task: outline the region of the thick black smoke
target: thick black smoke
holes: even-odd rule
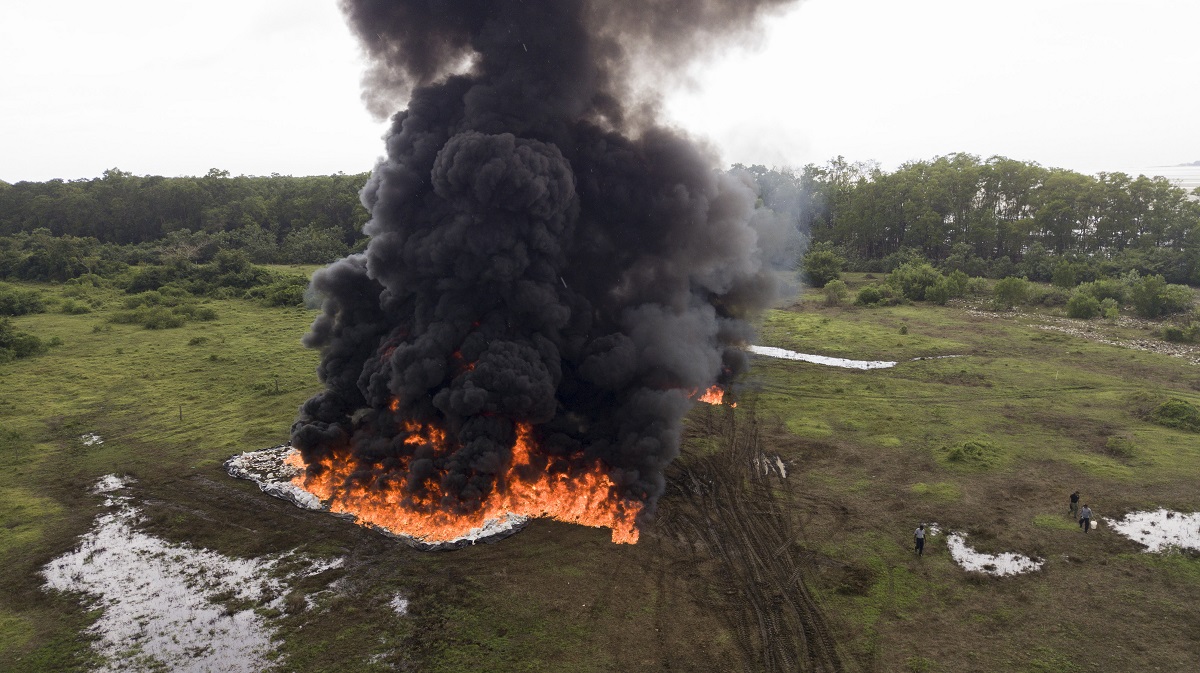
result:
[[[747,320],[781,293],[778,270],[789,265],[794,230],[768,210],[755,208],[756,195],[745,180],[715,171],[712,158],[680,134],[653,124],[650,105],[632,102],[634,63],[668,72],[689,54],[751,26],[760,12],[786,0],[342,0],[343,9],[373,63],[365,98],[373,103],[408,95],[408,107],[394,116],[386,152],[361,195],[371,214],[368,249],[316,273],[312,284],[325,298],[324,309],[304,343],[322,350],[319,374],[327,389],[303,404],[292,438],[310,465],[337,452],[351,452],[359,473],[423,497],[438,483],[443,506],[468,511],[494,490],[508,465],[517,423],[532,424],[544,469],[569,471],[598,463],[606,467],[624,497],[652,505],[663,490],[663,467],[677,455],[681,424],[693,392],[738,375],[748,364],[739,346],[751,336]],[[405,421],[445,427],[449,449],[409,440]]]

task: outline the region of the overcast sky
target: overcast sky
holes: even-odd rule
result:
[[[889,170],[904,161],[960,151],[987,156],[995,154],[1088,172],[1143,169],[1200,160],[1200,0],[810,0],[769,21],[757,44],[736,48],[701,63],[668,95],[667,118],[712,143],[725,162],[801,165],[842,155],[851,160],[878,160]],[[2,0],[0,9],[0,178],[4,181],[91,178],[114,166],[136,174],[199,175],[214,167],[248,175],[349,173],[369,170],[382,150],[382,125],[368,115],[359,100],[360,54],[333,0],[209,0],[200,3],[151,0]]]

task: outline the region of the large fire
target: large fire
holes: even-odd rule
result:
[[[634,544],[640,536],[635,521],[644,504],[617,497],[614,483],[599,465],[587,473],[551,473],[531,467],[533,439],[530,426],[518,423],[511,464],[492,492],[479,508],[468,513],[453,512],[439,506],[441,493],[435,478],[424,483],[429,495],[417,498],[386,479],[387,471],[371,474],[367,483],[351,476],[355,465],[344,455],[336,455],[319,475],[306,471],[292,479],[292,483],[311,493],[327,504],[332,512],[352,514],[360,525],[378,527],[431,544],[461,539],[489,522],[513,517],[548,518],[589,526],[611,528],[613,542]],[[406,423],[407,444],[426,444],[444,451],[446,435],[440,428]],[[290,465],[304,470],[303,460],[298,452],[287,458]]]

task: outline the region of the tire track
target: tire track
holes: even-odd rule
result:
[[[757,466],[762,457],[757,423],[753,410],[719,407],[707,412],[697,433],[720,438],[721,450],[705,456],[688,456],[674,463],[668,475],[668,497],[660,511],[659,530],[688,544],[694,552],[717,560],[732,594],[740,597],[732,623],[747,671],[822,673],[843,673],[848,670],[817,601],[807,586],[805,569],[789,551],[801,533],[790,511],[790,488],[788,482]]]

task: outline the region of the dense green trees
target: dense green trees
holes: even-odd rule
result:
[[[814,246],[822,244],[844,257],[847,270],[888,272],[907,262],[926,260],[944,271],[960,270],[971,276],[1022,276],[1031,281],[1054,282],[1063,287],[1135,270],[1144,275],[1162,275],[1168,283],[1200,285],[1200,194],[1190,195],[1165,179],[1105,172],[1094,177],[1003,157],[980,158],[970,154],[953,154],[924,161],[908,162],[889,174],[873,164],[850,164],[840,157],[823,167],[807,166],[801,171],[748,167],[763,192],[763,205],[779,212],[795,213],[796,225],[809,235]],[[785,195],[796,195],[792,210],[777,203]]]
[[[268,177],[229,176],[228,172],[214,169],[203,177],[138,176],[113,168],[97,179],[68,181],[20,182],[0,188],[0,237],[43,230],[52,237],[90,238],[107,244],[140,244],[164,240],[182,234],[244,247],[256,262],[290,261],[295,255],[308,262],[326,262],[341,256],[362,236],[361,229],[369,214],[359,203],[358,193],[368,174],[297,177],[273,175]]]

